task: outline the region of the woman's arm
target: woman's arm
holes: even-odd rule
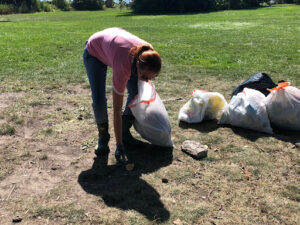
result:
[[[114,123],[114,130],[115,134],[116,142],[117,145],[122,144],[122,115],[123,99],[123,95],[121,95],[117,94],[113,89],[113,107],[114,115],[113,113]]]

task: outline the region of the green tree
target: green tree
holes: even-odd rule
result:
[[[126,2],[122,0],[119,0],[119,4],[120,12],[125,6],[126,8]]]
[[[203,11],[207,11],[214,10],[215,8],[215,0],[161,0],[134,0],[132,3],[132,7],[135,12],[147,13],[152,12],[152,13],[171,12],[175,13],[182,12]]]
[[[53,4],[58,8],[65,11],[69,11],[70,9],[70,4],[65,0],[52,0],[52,4]]]
[[[73,0],[72,4],[71,4],[74,9],[79,10],[102,10],[103,8],[103,2],[100,0]]]
[[[35,12],[40,10],[40,0],[1,0],[1,4],[11,4],[17,9],[21,12]]]
[[[132,9],[137,13],[162,13],[169,12],[174,13],[193,12],[203,12],[219,10],[230,9],[235,9],[250,8],[259,7],[259,0],[134,0],[131,5]]]
[[[114,1],[112,0],[106,0],[105,3],[106,7],[108,8],[112,8],[114,4]]]

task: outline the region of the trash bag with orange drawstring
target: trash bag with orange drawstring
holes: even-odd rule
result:
[[[138,95],[130,102],[129,106],[135,118],[134,127],[137,132],[145,139],[152,143],[152,144],[164,147],[173,147],[173,142],[171,138],[171,127],[167,111],[155,88],[154,84],[150,81],[147,82],[139,80],[138,83]]]
[[[296,88],[297,87],[290,86],[290,82],[283,82],[279,83],[277,87],[269,89],[270,93],[265,99],[267,112],[270,120],[271,124],[279,128],[290,130],[300,131],[300,89]]]

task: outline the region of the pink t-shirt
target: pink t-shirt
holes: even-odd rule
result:
[[[108,66],[112,67],[113,73],[113,88],[116,93],[123,95],[126,87],[127,82],[130,78],[131,74],[132,58],[129,53],[131,48],[135,45],[137,46],[143,44],[148,43],[123,29],[119,28],[109,28],[102,31],[96,33],[89,38],[87,45],[87,49],[90,54],[95,57]]]

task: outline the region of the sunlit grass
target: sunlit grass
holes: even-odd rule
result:
[[[156,217],[151,218],[155,204],[160,203],[170,216],[163,224],[171,224],[179,219],[185,224],[295,224],[299,219],[299,188],[296,183],[299,176],[299,149],[292,143],[300,138],[294,132],[265,136],[253,131],[218,126],[215,120],[180,128],[178,122],[178,110],[191,97],[190,93],[194,88],[220,92],[228,101],[234,87],[242,81],[259,72],[269,73],[275,82],[282,79],[291,81],[294,86],[300,86],[300,6],[284,5],[252,10],[228,11],[198,14],[176,15],[132,15],[129,11],[109,10],[98,12],[60,12],[10,15],[0,17],[0,93],[12,91],[18,97],[5,105],[0,114],[0,136],[3,140],[0,158],[0,180],[9,179],[23,167],[21,179],[25,177],[25,172],[41,171],[55,179],[62,177],[51,191],[29,197],[25,194],[17,198],[13,189],[10,199],[0,202],[0,212],[22,215],[25,223],[39,224],[43,223],[70,224],[156,224]],[[82,54],[85,41],[95,32],[111,26],[122,27],[151,43],[162,56],[163,64],[162,72],[154,82],[162,100],[171,99],[165,103],[172,127],[172,136],[175,146],[171,162],[157,166],[155,161],[163,159],[162,153],[150,160],[142,158],[131,173],[116,167],[113,154],[115,145],[111,122],[110,129],[112,137],[110,141],[111,152],[108,171],[100,169],[96,171],[100,177],[116,184],[115,190],[89,194],[81,188],[78,179],[79,175],[92,167],[93,148],[97,141],[97,130],[93,120],[89,86],[82,61]],[[208,158],[198,161],[181,152],[181,143],[187,139],[197,141],[209,146]],[[112,118],[111,73],[109,69],[107,92],[109,113]],[[120,177],[130,185],[119,183]],[[120,202],[115,193],[126,200]],[[70,170],[74,175],[64,177]],[[5,222],[12,218],[0,217]],[[36,180],[45,184],[50,181]],[[137,200],[141,200],[140,205],[136,205]],[[161,182],[164,177],[168,183]]]
[[[2,16],[2,18],[11,22],[1,23],[0,30],[0,79],[8,84],[1,89],[24,89],[25,84],[37,86],[50,87],[57,84],[70,83],[81,83],[87,81],[82,61],[82,54],[85,42],[93,33],[105,28],[115,26],[124,28],[151,43],[161,54],[163,61],[163,70],[160,80],[167,80],[178,79],[177,73],[179,73],[182,80],[187,76],[192,75],[191,80],[205,75],[214,76],[221,74],[222,78],[232,80],[239,78],[243,79],[261,71],[268,73],[276,80],[284,79],[292,81],[294,85],[299,85],[300,29],[300,7],[292,5],[262,8],[257,10],[227,11],[201,14],[171,15],[136,16],[129,14],[129,11],[109,10],[101,12],[60,12]],[[173,73],[173,68],[178,71]]]

